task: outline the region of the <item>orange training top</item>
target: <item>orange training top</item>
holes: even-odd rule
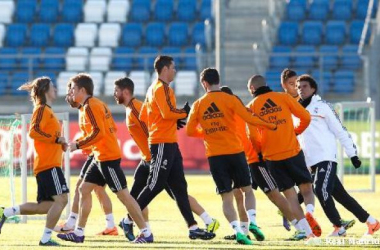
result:
[[[79,149],[87,148],[91,146],[94,156],[97,161],[105,161],[116,160],[121,158],[121,151],[118,143],[116,134],[117,130],[116,125],[108,108],[106,104],[94,97],[90,97],[86,99],[83,105],[84,112],[85,114],[82,120],[80,120],[80,128],[84,129],[84,133],[85,137],[77,140],[77,144]]]
[[[90,123],[86,123],[84,119],[85,119],[85,114],[83,106],[81,105],[79,109],[78,108],[78,113],[79,127],[82,134],[81,135],[77,140],[80,140],[86,137],[86,130],[90,130]],[[86,155],[90,155],[92,154],[92,150],[91,146],[87,148],[82,148],[82,153]],[[85,128],[87,125],[88,129]]]
[[[168,84],[159,79],[151,84],[147,92],[145,101],[140,114],[140,120],[145,122],[148,126],[149,134],[149,144],[168,143],[172,143],[177,142],[177,120],[186,118],[187,115],[184,109],[176,109],[176,101],[174,91],[170,88]]]
[[[277,126],[266,122],[253,115],[243,104],[238,97],[219,91],[210,91],[196,101],[193,105],[190,112],[186,129],[188,136],[197,136],[200,131],[197,127],[199,123],[203,134],[207,157],[239,153],[243,151],[243,146],[237,135],[236,126],[235,113],[245,121],[249,123],[274,129]]]
[[[310,114],[292,97],[288,94],[269,91],[258,95],[247,105],[256,114],[264,120],[273,123],[277,124],[277,130],[273,131],[265,130],[261,130],[261,141],[260,141],[263,158],[267,160],[276,161],[286,159],[294,156],[298,154],[300,150],[300,146],[295,135],[301,134],[308,126],[311,120]],[[300,122],[298,126],[294,128],[292,117],[292,114],[300,119]]]
[[[34,159],[34,176],[43,171],[50,169],[54,167],[60,167],[62,162],[62,155],[63,151],[61,145],[56,143],[56,141],[61,135],[61,127],[59,121],[56,117],[51,107],[46,104],[42,105],[40,104],[34,107],[30,126],[29,135],[34,141],[35,158]]]
[[[247,124],[243,119],[236,115],[235,117],[237,134],[243,146],[243,147],[246,157],[248,164],[259,162],[258,155],[257,151],[253,148],[252,144],[248,137],[247,130]]]
[[[129,132],[131,136],[136,143],[140,150],[142,154],[142,159],[145,161],[151,161],[151,155],[148,142],[148,138],[149,134],[148,129],[145,123],[139,120],[139,116],[142,106],[142,102],[134,98],[130,102],[126,108],[126,124]]]

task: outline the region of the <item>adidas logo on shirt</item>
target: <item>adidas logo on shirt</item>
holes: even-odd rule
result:
[[[281,107],[276,105],[271,99],[267,99],[260,111],[260,116],[262,116],[273,113],[282,111]]]
[[[203,117],[203,121],[204,120],[217,118],[224,117],[224,115],[219,109],[213,101],[204,113]]]

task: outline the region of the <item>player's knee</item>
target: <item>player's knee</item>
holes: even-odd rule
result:
[[[55,197],[54,201],[59,204],[63,207],[65,207],[67,205],[68,201],[68,197],[67,193],[65,193],[60,195],[59,195]]]
[[[79,187],[79,189],[78,190],[81,196],[86,195],[90,195],[90,194],[92,191],[94,189],[85,183],[82,183]]]

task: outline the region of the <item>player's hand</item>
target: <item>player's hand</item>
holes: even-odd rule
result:
[[[56,143],[61,144],[65,144],[66,142],[66,141],[65,137],[58,137],[56,141]]]
[[[60,145],[62,146],[61,147],[64,152],[66,152],[69,146],[69,144],[65,143]]]
[[[264,162],[262,153],[260,153],[262,152],[258,153],[258,156],[260,163]]]
[[[351,161],[353,165],[356,169],[360,168],[361,164],[362,163],[358,157],[359,156],[353,156],[352,158],[351,156]]]
[[[186,121],[183,119],[178,119],[177,122],[177,130],[181,129],[186,125]]]
[[[184,105],[183,109],[184,109],[187,114],[188,115],[190,111],[191,108],[190,107],[188,102],[187,101]]]
[[[70,152],[72,152],[78,149],[77,144],[76,142],[72,142],[69,144]]]

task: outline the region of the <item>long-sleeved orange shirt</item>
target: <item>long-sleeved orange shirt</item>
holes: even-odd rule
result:
[[[136,143],[140,150],[142,154],[142,159],[146,161],[151,161],[151,155],[148,142],[148,138],[149,134],[148,129],[146,125],[143,121],[139,120],[139,116],[142,106],[142,102],[134,98],[130,102],[126,108],[126,124],[129,132],[131,136]]]
[[[258,155],[257,151],[254,149],[250,140],[247,133],[247,124],[243,119],[236,115],[235,117],[236,125],[236,129],[238,137],[242,144],[248,164],[259,162]]]
[[[86,132],[85,125],[89,127],[88,130],[90,130],[90,123],[87,123],[86,125],[85,118],[85,114],[83,106],[82,105],[79,109],[78,116],[78,122],[80,130],[82,134],[81,135],[77,140],[77,141],[82,139],[86,137]],[[86,148],[82,148],[82,153],[86,155],[91,155],[92,153],[92,147],[90,146]]]
[[[149,134],[149,144],[168,143],[172,143],[177,142],[177,120],[180,119],[186,118],[187,115],[184,109],[177,109],[175,96],[173,91],[168,84],[158,79],[148,89],[145,101],[140,114],[140,120],[145,122],[148,126]]]
[[[121,158],[121,151],[117,139],[117,134],[116,136],[117,129],[111,113],[106,104],[94,97],[90,97],[83,103],[83,110],[84,114],[79,125],[81,129],[84,133],[84,137],[76,141],[80,149],[91,147],[95,158],[98,161],[107,161],[119,159]]]
[[[200,132],[198,128],[199,123],[201,127],[201,131],[204,135],[204,141],[206,149],[206,153],[207,157],[222,155],[239,153],[243,151],[243,146],[237,135],[235,115],[240,116],[245,121],[252,124],[273,129],[277,126],[263,121],[251,113],[236,96],[219,91],[212,91],[207,93],[193,104],[190,113],[186,129],[188,136],[198,136]]]
[[[288,94],[275,92],[270,91],[266,93],[258,95],[250,102],[248,106],[253,112],[266,121],[277,124],[277,130],[273,131],[265,130],[261,130],[261,139],[260,143],[261,147],[261,151],[264,159],[274,161],[286,159],[294,156],[298,154],[300,150],[300,146],[295,135],[301,134],[307,127],[310,124],[311,118],[310,114],[292,97]],[[300,122],[298,126],[294,128],[292,114],[300,119]]]
[[[45,104],[46,105],[37,105],[34,109],[32,116],[29,132],[29,136],[34,140],[34,148],[35,152],[34,165],[34,175],[54,167],[60,167],[62,163],[62,155],[63,151],[61,145],[56,143],[57,138],[61,137],[61,129],[59,121],[56,117],[51,107]]]

